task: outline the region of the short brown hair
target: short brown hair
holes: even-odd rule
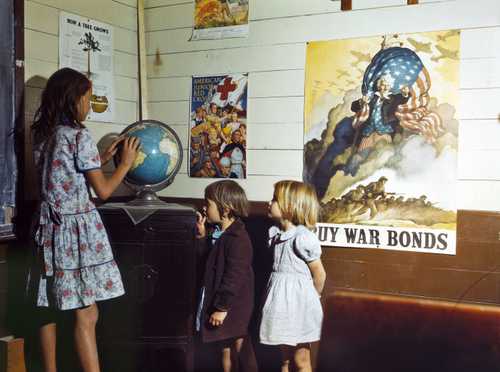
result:
[[[205,199],[208,199],[212,201],[216,204],[220,214],[222,215],[225,209],[229,210],[229,215],[233,217],[244,217],[248,215],[249,204],[244,190],[239,184],[231,180],[221,180],[208,185],[205,190]]]
[[[319,205],[315,190],[309,185],[302,182],[287,180],[277,182],[274,186],[274,191],[273,198],[278,204],[283,218],[289,221],[295,225],[303,225],[310,229],[314,228],[318,219]]]

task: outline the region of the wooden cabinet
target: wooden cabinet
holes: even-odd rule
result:
[[[196,216],[194,208],[178,206],[160,209],[140,223],[135,225],[123,209],[100,207],[99,210],[105,226],[125,285],[126,295],[116,299],[99,303],[100,317],[98,325],[98,340],[103,372],[119,372],[193,371],[193,348],[194,320],[196,312],[196,257],[194,239]]]

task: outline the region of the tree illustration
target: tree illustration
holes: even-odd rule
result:
[[[83,45],[83,51],[88,53],[88,68],[87,75],[90,79],[91,72],[90,63],[90,58],[91,52],[101,51],[102,50],[98,47],[100,46],[99,41],[96,40],[90,32],[86,32],[79,42],[78,45]]]

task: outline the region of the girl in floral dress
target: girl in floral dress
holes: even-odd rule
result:
[[[75,327],[74,334],[76,347],[84,372],[99,372],[99,366],[95,334],[95,327],[98,316],[97,301],[109,299],[125,294],[120,274],[115,262],[104,226],[89,193],[89,183],[100,198],[106,200],[122,181],[133,163],[139,144],[137,138],[119,138],[100,156],[87,128],[82,124],[90,110],[91,82],[82,74],[67,67],[54,73],[48,80],[32,127],[34,159],[39,179],[40,205],[36,220],[35,238],[40,275],[29,279],[37,288],[37,305],[40,311],[51,315],[43,321],[40,331],[43,364],[46,372],[56,372],[56,333],[55,312],[62,310],[73,310],[75,314]],[[123,145],[121,162],[109,178],[103,175],[101,166],[112,158],[120,141]]]

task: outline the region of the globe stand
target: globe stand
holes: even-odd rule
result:
[[[167,203],[159,199],[159,198],[156,194],[152,189],[144,188],[137,193],[135,199],[127,203],[127,205],[134,206],[145,206],[166,205]]]

